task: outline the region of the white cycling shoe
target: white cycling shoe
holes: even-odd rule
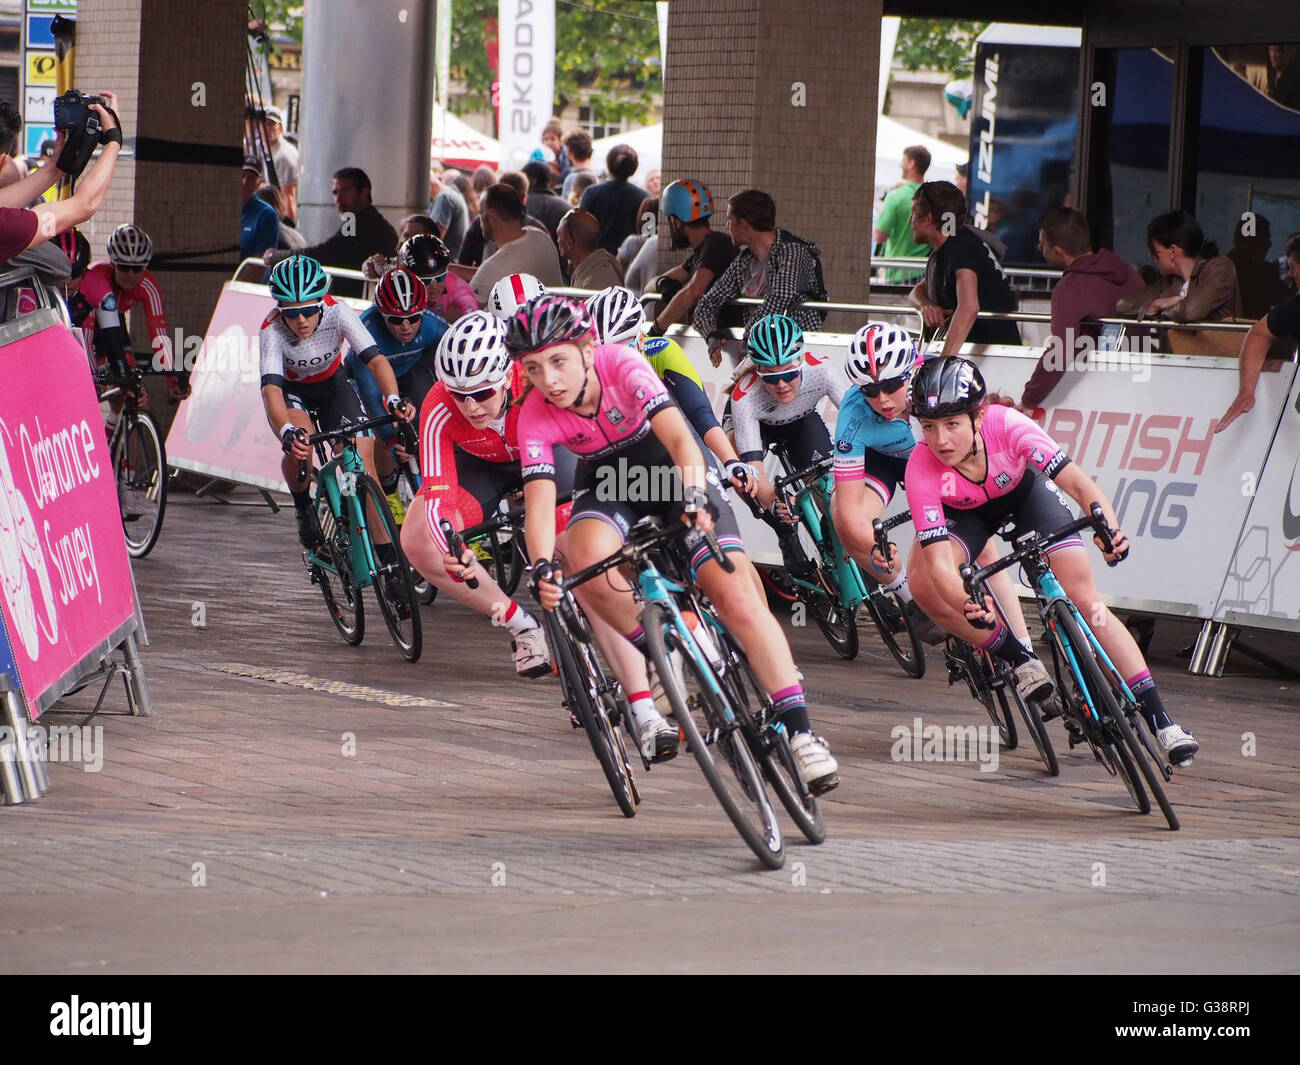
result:
[[[821,794],[839,785],[838,763],[831,754],[826,739],[808,732],[791,734],[790,747],[803,782],[813,795]]]
[[[522,676],[532,678],[548,675],[552,672],[548,647],[542,627],[538,626],[523,632],[512,638],[512,648],[516,672]]]
[[[1030,658],[1013,670],[1018,693],[1025,702],[1040,702],[1053,695],[1054,685],[1042,662],[1036,658]]]
[[[676,725],[658,714],[638,723],[638,739],[641,752],[646,759],[652,763],[658,763],[670,760],[677,755],[679,746],[679,731]]]
[[[1172,724],[1156,732],[1156,737],[1173,766],[1183,768],[1191,765],[1199,748],[1199,743],[1177,724]]]

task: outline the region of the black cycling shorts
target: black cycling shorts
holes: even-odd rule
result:
[[[948,534],[965,553],[965,560],[973,563],[993,535],[1010,522],[1011,528],[1001,534],[1008,544],[1018,536],[1032,530],[1045,535],[1074,520],[1075,516],[1065,495],[1055,482],[1028,468],[1021,484],[1007,496],[999,498],[971,510],[945,509]],[[1057,551],[1084,547],[1083,540],[1076,533],[1054,545],[1045,552],[1049,556]]]
[[[321,431],[337,430],[366,420],[361,403],[346,370],[337,370],[330,377],[323,381],[308,384],[286,382],[282,387],[286,402],[290,409],[304,410],[310,415]]]
[[[881,495],[886,506],[891,500],[896,487],[905,483],[905,473],[908,461],[908,455],[889,455],[866,447],[864,457],[864,480],[868,487]]]
[[[779,445],[785,452],[793,473],[802,470],[833,454],[830,433],[824,420],[816,410],[793,422],[772,425],[764,423],[760,425],[761,440],[766,450]]]

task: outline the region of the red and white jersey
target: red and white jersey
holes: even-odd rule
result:
[[[160,358],[161,369],[174,369],[174,363],[171,342],[168,334],[162,294],[156,278],[145,268],[135,288],[123,289],[117,286],[111,261],[99,261],[88,267],[89,272],[99,274],[110,284],[116,298],[119,312],[125,321],[128,312],[138,305],[144,310],[152,349]]]

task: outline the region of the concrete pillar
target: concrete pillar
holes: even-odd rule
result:
[[[669,7],[664,116],[663,182],[692,176],[709,185],[718,211],[714,228],[722,228],[727,197],[749,186],[769,192],[777,204],[777,225],[819,244],[830,299],[860,303],[868,300],[880,34],[882,0],[820,0],[816,3],[792,3],[787,0],[673,0]],[[668,249],[667,227],[661,221],[661,267],[665,270],[683,257]],[[854,328],[862,322],[848,315],[832,315],[827,328]]]
[[[169,330],[200,336],[204,334],[222,284],[235,270],[240,229],[240,175],[247,6],[243,0],[208,0],[199,8],[166,0],[100,0],[79,6],[76,37],[76,84],[84,91],[111,89],[119,94],[128,150],[119,159],[112,184],[96,217],[84,228],[95,258],[103,258],[107,238],[118,225],[132,220],[150,235],[157,257],[183,251],[202,253],[175,265],[160,259],[151,268],[162,286]],[[142,314],[133,311],[132,335],[137,352],[150,353]],[[151,404],[156,413],[164,413],[164,403]]]
[[[313,0],[305,8],[303,52],[303,113],[300,125],[302,170],[299,189],[299,221],[309,242],[324,239],[340,225],[331,194],[332,172],[348,165],[363,168],[373,183],[373,201],[397,230],[404,215],[427,210],[434,80],[435,0]]]

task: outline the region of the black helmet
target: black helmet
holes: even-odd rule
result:
[[[446,273],[451,260],[450,253],[441,239],[430,234],[418,234],[409,238],[401,244],[397,256],[397,264],[413,271],[422,278],[442,275]]]
[[[584,304],[559,295],[543,294],[530,299],[507,321],[506,346],[514,357],[555,345],[596,336],[590,314]]]
[[[71,269],[70,278],[74,280],[84,274],[90,261],[90,248],[87,240],[80,230],[74,227],[60,233],[55,239],[61,251],[69,258]]]
[[[968,359],[953,356],[926,361],[914,377],[911,388],[912,415],[919,418],[941,418],[962,413],[972,413],[983,403],[987,393],[985,382],[977,366]]]

